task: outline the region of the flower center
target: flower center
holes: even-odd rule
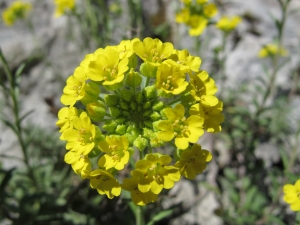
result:
[[[187,125],[186,127],[185,121],[186,123],[186,118],[184,117],[180,120],[176,120],[173,124],[174,136],[187,137],[190,135],[190,131],[189,130]]]
[[[78,131],[78,136],[79,136],[77,140],[79,142],[80,142],[81,145],[87,145],[85,144],[92,142],[93,140],[93,136],[92,138],[91,133],[87,132],[88,131],[84,128],[80,128]]]

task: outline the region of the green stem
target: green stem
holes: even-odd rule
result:
[[[144,225],[145,223],[144,219],[144,215],[142,206],[136,206],[136,225]]]
[[[165,104],[165,105],[169,105],[169,106],[173,105],[173,104],[178,102],[182,100],[179,98],[178,98],[174,99],[174,100],[170,102]]]
[[[147,77],[145,85],[145,87],[149,86],[150,81],[150,77]]]

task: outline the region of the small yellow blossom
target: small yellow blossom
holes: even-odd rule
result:
[[[239,16],[235,16],[231,18],[226,16],[224,16],[216,23],[216,27],[225,32],[229,32],[235,29],[236,27],[242,20]]]
[[[197,0],[195,1],[199,4],[204,4],[208,2],[208,0]]]
[[[145,158],[136,162],[136,169],[131,172],[132,176],[139,178],[138,184],[138,188],[141,192],[146,193],[150,191],[155,194],[159,194],[163,188],[168,189],[172,188],[174,186],[174,182],[179,181],[180,177],[180,173],[177,167],[171,166],[167,166],[172,160],[170,156],[157,153],[146,154]]]
[[[218,104],[218,99],[213,95],[217,92],[217,88],[213,79],[209,77],[208,73],[205,71],[199,71],[195,73],[190,73],[190,85],[189,87],[191,95],[193,96],[195,100],[201,102],[202,105],[207,106],[214,106]]]
[[[175,61],[167,60],[160,65],[157,72],[157,76],[156,87],[157,89],[161,89],[165,92],[167,93],[171,93],[175,95],[179,94],[185,90],[188,85],[188,83],[185,78],[186,78],[185,72],[187,72],[188,71],[181,70],[180,66],[176,63],[173,62]],[[173,65],[168,64],[170,63],[173,64]]]
[[[183,151],[180,159],[174,166],[179,168],[181,174],[183,175],[188,179],[195,179],[196,175],[202,173],[206,168],[206,163],[210,161],[212,158],[212,156],[210,152],[201,148],[201,146],[197,144],[195,144],[191,149],[187,149]]]
[[[99,167],[103,167],[107,170],[114,168],[117,170],[122,170],[129,160],[130,154],[128,150],[129,143],[127,138],[125,137],[127,136],[117,136],[111,135],[113,136],[106,136],[106,140],[104,141],[99,142],[99,147],[102,151],[106,153],[106,154],[101,157],[98,162]]]
[[[197,15],[191,15],[187,24],[191,27],[189,30],[189,35],[192,36],[198,36],[202,34],[204,30],[207,26],[208,21],[205,17]]]
[[[224,121],[224,117],[221,113],[221,112],[223,109],[223,105],[222,101],[219,101],[217,105],[213,106],[205,106],[200,103],[196,104],[192,106],[191,107],[189,111],[190,115],[198,115],[203,118],[204,118],[204,126],[203,124],[204,129],[208,132],[214,132],[212,133],[220,132],[222,129],[220,123],[222,123]]]
[[[132,201],[137,205],[143,206],[151,202],[155,202],[157,199],[158,195],[153,193],[152,191],[145,192],[141,192],[138,187],[138,182],[139,184],[140,178],[138,177],[133,177],[129,178],[125,178],[123,182],[123,184],[121,184],[122,189],[129,191],[131,194]]]
[[[217,14],[218,10],[215,4],[212,3],[204,5],[203,10],[204,15],[209,18],[211,18],[215,16]]]
[[[56,17],[60,17],[62,15],[68,10],[72,10],[75,6],[75,0],[54,0],[54,2],[56,6],[55,12],[54,16]]]
[[[189,20],[190,16],[190,12],[189,8],[185,8],[181,9],[177,14],[176,12],[176,16],[175,18],[177,23],[187,23]]]
[[[175,136],[175,145],[180,149],[185,149],[189,147],[189,143],[196,143],[201,135],[204,133],[203,128],[204,119],[196,115],[193,115],[187,118],[184,116],[185,112],[184,105],[178,104],[173,108],[166,108],[163,110],[168,120],[163,120],[159,122],[157,127],[160,131],[158,134],[158,138],[166,142],[171,141]]]
[[[260,58],[264,58],[268,57],[272,56],[271,57],[277,54],[282,56],[286,56],[288,55],[288,51],[283,47],[281,47],[278,51],[278,45],[274,44],[269,44],[267,45],[266,45],[259,51],[258,56]]]
[[[64,159],[66,163],[71,164],[72,169],[73,169],[76,174],[81,174],[81,171],[84,170],[91,170],[91,165],[90,161],[88,157],[83,155],[82,154],[78,155],[74,152],[72,151],[68,151],[66,154]]]
[[[180,0],[181,2],[187,5],[191,3],[193,1],[191,0]]]
[[[63,107],[58,113],[58,119],[59,119],[56,124],[58,126],[61,128],[60,131],[60,132],[64,132],[65,130],[69,128],[73,128],[73,124],[72,121],[74,116],[78,116],[78,110],[74,107]]]
[[[119,55],[120,59],[127,58],[131,57],[134,53],[133,46],[133,44],[138,41],[140,40],[137,38],[136,38],[132,40],[125,40],[121,41],[119,45],[115,46],[113,46],[119,53]]]
[[[125,58],[121,60],[119,58],[119,53],[115,50],[111,48],[106,48],[100,53],[99,54],[95,60],[90,62],[88,66],[88,70],[87,75],[91,80],[96,81],[104,81],[102,85],[112,85],[118,83],[120,83],[124,78],[124,74],[128,69],[128,58]]]
[[[68,141],[68,142],[65,149],[73,151],[78,155],[87,155],[94,148],[95,144],[96,133],[96,129],[95,125],[92,124],[90,119],[87,115],[86,112],[82,112],[79,118],[76,116],[73,117],[73,126],[75,127],[67,129],[63,134],[63,135],[62,139]]]
[[[96,189],[97,189],[98,193],[102,195],[106,195],[109,199],[111,199],[120,195],[121,193],[121,187],[119,183],[113,176],[113,175],[106,171],[101,169],[97,169],[93,171],[84,175],[83,178],[87,178],[90,179],[90,184],[91,188]]]
[[[290,184],[288,184],[284,185],[283,189],[284,195],[283,199],[286,203],[290,204],[290,206],[291,210],[296,211],[300,211],[300,178],[299,181],[298,179],[294,185]]]
[[[143,42],[139,40],[133,43],[133,49],[136,54],[144,61],[149,63],[154,66],[158,66],[166,59],[171,55],[174,49],[173,45],[169,42],[163,43],[158,39],[146,38],[143,41]]]
[[[4,22],[7,26],[12,26],[18,19],[22,19],[26,17],[27,13],[31,10],[32,6],[31,4],[20,1],[15,1],[6,9],[4,11],[2,15],[2,18]]]
[[[184,70],[197,72],[200,67],[201,63],[201,61],[200,57],[196,57],[189,54],[188,50],[174,50],[173,54],[168,58],[172,59],[175,63],[176,61],[182,68]]]

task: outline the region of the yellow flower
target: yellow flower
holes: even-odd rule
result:
[[[274,44],[269,44],[267,45],[266,45],[259,51],[258,56],[259,58],[263,58],[271,56],[271,57],[277,54],[282,56],[286,56],[288,55],[288,51],[283,47],[280,47],[279,51],[278,49],[278,45]]]
[[[197,0],[197,3],[200,4],[204,4],[208,2],[208,0]]]
[[[124,78],[124,74],[128,69],[128,58],[125,58],[121,60],[119,58],[119,53],[115,50],[111,48],[106,48],[99,53],[94,61],[91,61],[88,67],[88,70],[87,75],[91,80],[96,81],[104,81],[102,85],[111,85],[122,82]]]
[[[133,49],[136,54],[144,61],[149,63],[154,66],[159,66],[162,62],[164,60],[168,58],[172,53],[174,48],[172,44],[168,42],[164,43],[162,43],[159,39],[145,38],[143,42],[139,40],[133,43]]]
[[[96,189],[97,189],[98,193],[102,195],[106,194],[108,198],[111,199],[121,194],[121,187],[119,183],[113,176],[113,175],[106,171],[101,169],[97,169],[93,171],[84,175],[83,178],[87,178],[90,179],[90,184],[91,188]]]
[[[67,129],[63,134],[63,135],[62,139],[68,141],[68,142],[65,149],[73,151],[78,155],[87,155],[94,148],[95,144],[96,133],[96,129],[95,125],[92,124],[90,119],[87,115],[86,112],[82,112],[79,118],[76,116],[73,117],[73,126],[75,127]]]
[[[290,206],[291,210],[296,211],[300,211],[300,178],[299,181],[298,179],[294,185],[290,184],[288,184],[284,185],[283,189],[284,195],[283,199],[286,203],[290,204]]]
[[[71,108],[65,107],[63,107],[58,113],[58,120],[55,124],[61,128],[59,132],[63,132],[67,129],[69,128],[73,128],[73,124],[72,121],[74,116],[78,116],[78,110],[74,107],[69,107]]]
[[[75,6],[75,0],[54,0],[54,2],[56,6],[55,13],[55,17],[59,17],[64,14],[67,10],[72,10]]]
[[[204,5],[203,10],[204,15],[209,18],[211,18],[215,16],[217,14],[218,10],[215,4],[211,3],[212,4],[208,4]]]
[[[176,12],[176,18],[175,18],[177,23],[187,23],[189,20],[190,16],[190,12],[189,8],[185,8],[181,9],[177,14]]]
[[[136,162],[136,169],[131,172],[132,176],[139,178],[138,184],[138,188],[140,192],[146,193],[150,191],[155,194],[159,194],[163,188],[168,189],[172,188],[174,186],[174,182],[179,181],[180,177],[180,173],[177,167],[171,166],[167,166],[172,160],[170,156],[166,155],[162,155],[157,153],[146,154],[145,159]]]
[[[23,1],[15,1],[6,9],[4,11],[2,15],[2,18],[4,22],[7,26],[12,26],[18,19],[22,19],[26,17],[27,13],[31,10],[32,6],[31,4],[22,2]]]
[[[204,30],[207,26],[208,21],[205,17],[197,15],[191,15],[187,24],[191,27],[189,31],[189,35],[192,36],[197,36],[202,34]]]
[[[188,83],[185,79],[186,77],[185,72],[187,72],[187,70],[184,71],[178,64],[171,60],[167,60],[162,63],[158,68],[157,74],[156,87],[157,89],[161,89],[165,92],[167,93],[171,93],[175,95],[179,94],[185,90],[188,85]]]
[[[195,144],[191,149],[187,149],[183,151],[180,159],[177,163],[176,161],[175,167],[179,167],[180,173],[189,179],[195,179],[196,175],[202,173],[206,168],[206,163],[210,161],[212,158],[212,156],[210,152],[201,148],[201,146],[197,144]]]
[[[64,159],[66,163],[71,164],[72,169],[73,169],[76,174],[81,174],[81,171],[84,170],[91,170],[91,165],[90,161],[88,157],[81,154],[79,155],[76,154],[76,152],[70,151],[69,151],[65,154],[65,158]]]
[[[191,0],[180,0],[181,2],[187,5],[191,3],[193,1]]]
[[[224,16],[216,23],[216,27],[225,32],[229,32],[236,28],[236,26],[240,23],[242,19],[238,16],[235,16],[231,18],[226,16]]]
[[[129,178],[125,178],[123,182],[125,183],[121,184],[122,189],[129,191],[131,194],[132,201],[137,205],[143,206],[151,202],[155,202],[157,199],[158,195],[153,193],[152,191],[144,192],[146,193],[141,192],[138,188],[138,184],[140,179],[139,177],[133,177]]]
[[[197,72],[200,67],[201,63],[201,61],[200,57],[191,56],[188,50],[174,50],[173,54],[169,57],[171,59],[179,64],[182,68],[184,70],[190,71],[191,70],[195,72]]]
[[[163,120],[159,122],[157,126],[160,131],[158,134],[158,138],[166,142],[171,141],[175,136],[175,145],[180,149],[185,149],[189,147],[189,143],[196,143],[201,135],[204,133],[203,128],[204,119],[196,115],[193,115],[186,119],[185,115],[184,117],[185,112],[184,105],[178,104],[173,108],[175,109],[169,108],[165,108],[163,111],[166,116],[168,120]]]
[[[101,157],[98,162],[98,167],[103,167],[107,170],[114,168],[117,170],[123,170],[125,165],[127,164],[129,160],[130,154],[128,150],[129,143],[127,138],[124,136],[117,136],[111,135],[113,136],[106,136],[106,141],[102,141],[98,143],[100,150],[106,153],[106,154]]]
[[[191,107],[189,111],[190,115],[198,115],[203,118],[204,118],[204,126],[203,124],[204,129],[208,132],[215,132],[213,133],[219,132],[223,129],[222,128],[220,124],[221,123],[224,121],[224,117],[221,113],[221,112],[223,109],[223,105],[222,101],[219,101],[217,105],[210,107],[208,107],[202,106],[201,102],[192,106]]]
[[[134,53],[133,46],[133,44],[138,41],[140,40],[137,38],[136,38],[132,40],[122,40],[119,45],[115,46],[112,47],[119,52],[119,57],[120,59],[127,58],[131,57]]]
[[[218,99],[213,95],[217,92],[217,88],[213,79],[209,77],[208,73],[205,71],[199,71],[195,73],[190,73],[190,85],[189,87],[191,95],[193,96],[196,101],[200,101],[202,105],[209,107],[210,106],[214,106],[218,104]]]
[[[73,75],[68,78],[66,84],[67,82],[67,84],[63,90],[63,94],[60,99],[63,104],[73,106],[78,100],[82,101],[83,104],[87,104],[97,100],[99,93],[100,95],[100,90],[98,85],[93,82],[87,80],[86,74],[84,68],[80,66],[76,68]]]

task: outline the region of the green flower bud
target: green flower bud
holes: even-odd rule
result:
[[[157,112],[153,112],[150,116],[151,120],[153,121],[157,121],[157,120],[161,119],[161,115]]]
[[[120,98],[118,95],[110,94],[106,94],[108,95],[105,95],[104,99],[107,106],[112,107],[110,106],[115,106],[119,104]]]
[[[124,110],[123,112],[122,110],[122,114],[127,117],[131,115],[130,114],[129,112]]]
[[[142,107],[140,105],[137,107],[137,111],[140,112],[142,111]]]
[[[156,87],[153,85],[151,86],[149,86],[145,87],[144,91],[143,92],[146,99],[153,99],[157,97]]]
[[[134,140],[133,145],[141,151],[143,151],[148,145],[148,140],[140,136],[139,136]]]
[[[129,86],[130,87],[136,87],[140,85],[142,81],[142,79],[141,74],[140,76],[137,72],[136,73],[132,67],[130,71],[126,76],[125,79],[125,84]]]
[[[133,128],[131,132],[131,134],[135,137],[139,136],[140,134],[141,136],[141,133],[139,129],[135,128]]]
[[[155,101],[152,105],[152,109],[156,111],[159,111],[163,109],[164,107],[164,103],[161,101]]]
[[[97,101],[99,97],[100,91],[99,85],[94,82],[89,82],[88,84],[87,82],[85,89],[85,93],[84,97],[80,100],[84,105],[86,105],[93,102]]]
[[[88,104],[86,107],[89,117],[93,120],[97,122],[101,121],[104,117],[106,113],[106,107],[104,103],[102,101],[98,100],[98,101]]]
[[[115,132],[116,126],[117,128],[117,124],[114,120],[110,120],[110,121],[105,122],[103,126],[103,130],[104,129],[110,133]]]
[[[156,77],[157,67],[151,65],[151,64],[145,62],[141,64],[140,69],[140,73],[145,76],[148,77],[154,78]]]
[[[129,56],[129,60],[128,67],[131,68],[136,68],[138,64],[138,59],[136,55],[134,53],[130,58]]]
[[[150,121],[145,121],[143,122],[146,127],[151,128],[153,127],[152,122]]]
[[[126,125],[118,125],[115,131],[116,133],[122,135],[126,133],[127,127]]]
[[[130,103],[130,106],[132,110],[136,110],[137,108],[137,103],[133,101]]]
[[[133,129],[133,126],[131,125],[130,124],[127,128],[127,132],[126,130],[127,133],[131,133]]]
[[[117,117],[119,118],[115,119],[115,122],[118,124],[123,124],[126,120],[126,118],[124,117]]]
[[[135,139],[136,139],[133,135],[129,133],[126,133],[123,135],[127,137],[125,138],[127,138],[129,143],[132,144]]]
[[[151,102],[150,101],[146,101],[143,105],[143,109],[150,109],[151,107]]]
[[[118,118],[121,114],[121,110],[117,107],[109,107],[109,111],[111,116],[113,117],[111,118]]]
[[[122,100],[119,104],[121,109],[128,110],[129,108],[129,106],[127,102],[123,101]]]
[[[129,102],[130,102],[133,95],[134,94],[130,91],[126,89],[122,89],[121,94],[121,98],[126,101]]]
[[[148,110],[143,113],[143,117],[147,117],[151,115],[152,111],[150,110]]]
[[[142,94],[143,93],[137,93],[134,97],[136,102],[140,104],[141,103],[143,102],[144,98]]]

